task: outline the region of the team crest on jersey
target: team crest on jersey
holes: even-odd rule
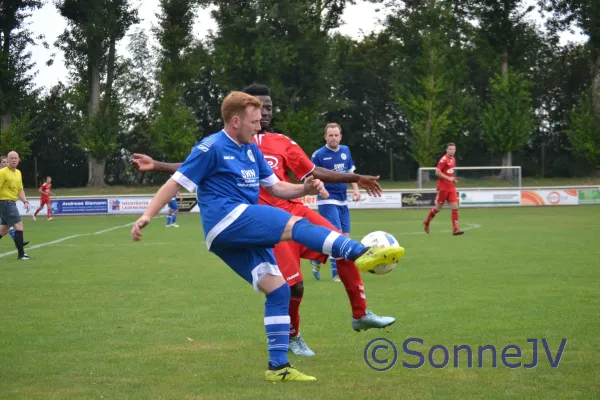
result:
[[[343,153],[341,155],[342,160],[346,160],[347,159],[347,155]]]
[[[270,156],[265,155],[264,157],[268,164],[272,169],[277,169],[279,160],[276,157]]]
[[[248,149],[247,154],[249,158],[252,162],[256,162],[256,161],[253,154],[251,149]]]

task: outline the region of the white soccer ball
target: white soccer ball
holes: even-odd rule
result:
[[[400,247],[399,243],[394,236],[386,232],[382,231],[376,231],[370,233],[364,237],[361,241],[362,245],[369,247],[376,246],[380,248],[395,247]],[[392,271],[397,267],[397,262],[392,264],[381,264],[377,266],[368,272],[378,275],[386,274]]]

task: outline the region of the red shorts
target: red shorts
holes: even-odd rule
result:
[[[322,263],[327,263],[328,255],[322,254],[309,249],[301,244],[292,241],[277,243],[274,248],[274,253],[277,263],[282,274],[290,286],[303,281],[302,271],[300,265],[300,259],[316,260]],[[298,204],[285,210],[296,216],[304,217],[312,223],[316,225],[325,227],[334,231],[339,232],[332,224],[315,211],[310,209],[302,204]]]
[[[45,205],[49,206],[51,205],[51,201],[50,198],[40,198],[40,207],[43,207]]]
[[[458,201],[457,191],[453,190],[451,191],[438,191],[438,193],[436,197],[436,203],[441,204],[443,205],[446,201],[450,203],[457,203]]]

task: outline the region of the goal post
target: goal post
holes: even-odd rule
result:
[[[474,167],[456,167],[454,176],[458,179],[457,187],[477,187],[481,188],[492,187],[498,188],[499,187],[522,188],[522,173],[521,166],[476,166]],[[427,167],[418,169],[417,185],[418,189],[435,189],[437,185],[437,177],[435,174],[436,167]]]

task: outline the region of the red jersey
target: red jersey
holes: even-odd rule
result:
[[[449,177],[454,177],[456,162],[455,158],[447,155],[444,155],[439,161],[437,167],[443,174]],[[438,176],[438,180],[437,191],[455,191],[455,183],[442,178]]]
[[[49,192],[53,184],[45,183],[41,186],[41,191],[45,192]],[[50,198],[50,196],[42,193],[41,194],[40,198],[44,200],[49,200]]]
[[[289,170],[299,179],[303,179],[314,170],[315,166],[310,159],[298,145],[291,139],[284,135],[271,133],[256,135],[254,139],[260,149],[264,155],[266,161],[271,167],[276,175],[281,181],[290,182]],[[294,205],[303,203],[300,199],[288,200],[280,199],[272,196],[267,189],[260,187],[259,203],[268,205],[283,209],[287,209]]]

